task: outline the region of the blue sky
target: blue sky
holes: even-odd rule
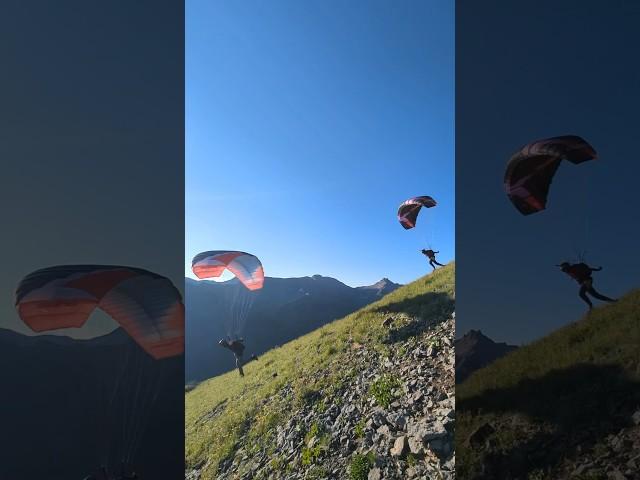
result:
[[[258,256],[263,262],[267,276],[288,277],[320,274],[335,277],[352,286],[374,283],[384,276],[402,284],[423,275],[430,268],[418,250],[431,244],[444,262],[454,258],[454,3],[444,0],[396,2],[380,1],[331,1],[217,2],[194,0],[187,2],[186,87],[186,230],[185,275],[191,276],[190,259],[201,250],[216,249],[245,250]],[[440,206],[422,212],[416,228],[406,232],[396,221],[397,206],[407,197],[424,194],[434,196]]]

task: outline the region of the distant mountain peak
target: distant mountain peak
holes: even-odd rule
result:
[[[483,339],[489,340],[490,342],[495,343],[490,338],[483,334],[481,330],[476,330],[472,329],[463,335],[463,337],[459,340],[466,339],[474,339],[478,340]]]
[[[377,282],[371,285],[361,287],[359,288],[370,289],[385,289],[392,288],[394,289],[402,285],[398,284],[397,284],[385,277],[383,278]]]
[[[498,343],[486,336],[479,330],[470,330],[463,336],[455,341],[456,369],[456,381],[460,382],[467,378],[473,372],[488,365],[497,359],[516,349],[518,346],[509,345],[503,342]]]
[[[397,284],[388,279],[389,278],[384,277],[373,285],[358,287],[356,289],[365,292],[369,292],[374,291],[377,297],[381,297],[395,290],[401,286],[400,284]]]

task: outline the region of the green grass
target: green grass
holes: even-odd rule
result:
[[[308,466],[317,463],[321,456],[324,450],[326,450],[330,440],[330,436],[325,432],[322,429],[318,423],[314,422],[305,436],[305,443],[307,446],[303,447],[301,454],[301,462],[303,466]],[[313,446],[309,446],[311,439],[315,439]]]
[[[351,461],[350,466],[350,480],[365,480],[368,478],[368,474],[374,463],[375,458],[373,452],[370,452],[366,455],[358,454],[354,454]]]
[[[354,434],[356,438],[362,438],[364,435],[364,430],[366,423],[364,418],[361,418],[356,425],[354,429]]]
[[[413,467],[418,464],[419,460],[417,456],[416,455],[412,453],[408,453],[407,456],[406,460],[409,467]]]
[[[315,437],[319,436],[322,432],[317,422],[314,422],[305,436],[305,443],[307,443],[314,437]]]
[[[301,455],[301,462],[303,466],[308,466],[314,464],[319,461],[323,451],[326,447],[326,444],[328,440],[325,436],[320,442],[311,447],[303,447]]]
[[[451,264],[398,289],[380,300],[344,318],[333,322],[261,356],[260,361],[247,364],[244,378],[239,377],[235,371],[204,381],[185,395],[185,451],[187,468],[202,465],[202,479],[215,478],[219,462],[231,456],[244,435],[250,440],[254,450],[266,449],[275,442],[276,427],[285,423],[294,409],[308,404],[318,411],[328,407],[323,400],[342,388],[358,372],[345,367],[344,357],[354,342],[373,348],[386,348],[384,344],[389,332],[382,324],[383,320],[391,315],[427,318],[436,320],[445,318],[450,314],[455,293],[454,277],[456,264]],[[286,396],[279,395],[284,386],[290,384],[294,395]]]
[[[396,378],[389,375],[385,375],[378,378],[371,384],[369,392],[375,399],[378,405],[388,409],[395,397],[393,391],[401,385],[399,379]]]
[[[640,356],[637,352],[640,341],[640,289],[625,295],[618,303],[599,307],[575,323],[570,324],[541,339],[514,351],[485,368],[475,372],[464,382],[456,387],[457,418],[456,423],[457,466],[460,479],[470,478],[477,471],[487,448],[471,448],[466,441],[471,433],[485,422],[500,427],[491,437],[492,450],[502,452],[517,449],[537,435],[552,440],[563,431],[578,436],[581,430],[600,429],[603,437],[608,433],[604,428],[611,415],[628,403],[640,380]],[[530,478],[544,478],[542,471],[533,469]]]

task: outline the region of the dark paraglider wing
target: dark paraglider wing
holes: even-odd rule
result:
[[[28,275],[21,281],[16,290],[15,304],[19,315],[26,325],[36,332],[83,326],[97,307],[110,315],[148,354],[157,359],[180,355],[184,350],[184,307],[181,296],[171,281],[164,277],[142,269],[120,266],[88,265],[66,265],[40,269]]]
[[[513,155],[507,165],[504,180],[506,193],[513,204],[523,215],[528,215],[545,209],[550,188],[554,176],[562,160],[566,160],[574,164],[579,164],[586,161],[596,159],[597,155],[593,147],[580,137],[576,136],[562,136],[533,142],[526,145]]]
[[[533,142],[525,146],[521,151],[530,156],[543,155],[554,156],[560,159],[566,160],[572,163],[577,164],[597,158],[597,153],[593,147],[581,137],[573,135],[566,135]]]
[[[505,186],[507,194],[514,205],[523,215],[528,215],[545,209],[550,186],[561,160],[553,156],[531,156],[527,157],[516,154],[509,163],[505,175]]]
[[[420,211],[423,207],[430,208],[437,205],[436,201],[432,198],[428,196],[420,196],[418,197],[414,197],[407,200],[400,205],[397,216],[400,223],[405,229],[410,229],[416,227],[417,218]]]
[[[255,256],[244,252],[234,251],[207,251],[199,254],[194,257],[192,261],[192,271],[199,279],[218,278],[226,269],[234,274],[243,285],[250,290],[257,290],[262,288],[264,283],[264,271],[260,260]]]

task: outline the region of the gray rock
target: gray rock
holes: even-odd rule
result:
[[[399,457],[401,458],[407,453],[408,447],[407,436],[400,436],[395,440],[393,448],[390,450],[390,454],[395,457]]]
[[[424,445],[421,439],[414,437],[409,437],[408,440],[408,444],[410,452],[416,455],[419,455],[423,453],[423,449]]]
[[[368,478],[368,480],[381,480],[382,478],[382,473],[380,469],[378,468],[374,468],[369,471]]]
[[[626,476],[617,469],[612,470],[614,471],[608,472],[608,478],[612,480],[626,480]]]
[[[404,430],[405,427],[407,423],[407,420],[405,416],[399,413],[393,413],[387,416],[387,421],[388,423],[396,428],[396,430]]]

